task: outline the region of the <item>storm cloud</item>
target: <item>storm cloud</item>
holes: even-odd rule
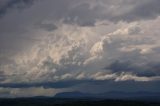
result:
[[[160,14],[160,0],[143,0],[139,1],[131,0],[65,0],[2,0],[0,3],[0,86],[4,96],[10,94],[11,91],[16,89],[23,95],[23,89],[29,89],[28,92],[34,91],[37,89],[44,91],[43,95],[48,92],[51,92],[50,88],[53,89],[78,90],[83,91],[86,86],[88,92],[93,85],[95,88],[92,92],[97,92],[106,87],[110,87],[105,91],[110,91],[116,87],[120,86],[122,90],[131,91],[143,90],[144,86],[149,91],[153,91],[159,89],[160,73],[159,61],[160,57],[160,45],[159,41],[160,39],[159,32]],[[130,82],[136,85],[126,89],[126,87]]]
[[[0,3],[1,4],[0,7],[0,17],[5,16],[3,15],[7,14],[7,12],[13,9],[17,9],[20,10],[27,7],[32,5],[33,4],[33,0],[1,0]]]

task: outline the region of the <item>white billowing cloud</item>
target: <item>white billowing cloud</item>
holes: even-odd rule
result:
[[[89,28],[81,28],[77,26],[62,25],[61,29],[58,29],[54,32],[47,36],[47,39],[37,44],[29,51],[25,51],[24,54],[19,54],[13,58],[14,61],[15,62],[9,65],[5,65],[2,70],[5,70],[6,76],[7,77],[8,75],[12,76],[16,76],[3,81],[6,82],[14,81],[17,82],[22,81],[28,81],[26,82],[33,81],[53,81],[57,79],[64,79],[70,77],[70,75],[66,73],[68,72],[66,71],[71,71],[78,70],[78,66],[79,68],[83,63],[83,62],[87,57],[89,53],[87,50],[88,50],[92,43],[89,40],[89,36],[93,36],[93,32],[89,30],[91,29]],[[17,76],[22,76],[23,78],[24,79],[18,81]],[[22,79],[19,77],[18,77],[18,78]],[[94,43],[94,38],[93,41]],[[56,74],[59,73],[58,75]]]
[[[129,73],[123,73],[123,72],[119,75],[121,76],[116,77],[115,81],[125,81],[129,80],[140,81],[149,81],[160,80],[160,76],[146,77],[141,76],[137,76],[133,74]]]
[[[136,75],[134,70],[130,70],[134,74],[119,74],[118,72],[114,72],[110,69],[104,71],[103,69],[108,66],[112,63],[117,60],[127,61],[131,61],[137,64],[145,60],[147,64],[147,62],[154,61],[152,58],[152,54],[155,53],[152,49],[158,47],[159,44],[157,43],[156,39],[152,38],[151,39],[149,35],[145,35],[145,29],[142,28],[145,22],[143,23],[124,23],[112,24],[110,25],[118,28],[110,32],[104,29],[109,27],[106,25],[99,25],[91,27],[84,27],[80,26],[61,23],[57,24],[57,30],[45,32],[43,30],[41,34],[42,36],[42,40],[38,42],[30,49],[16,55],[12,57],[12,63],[10,64],[3,65],[1,69],[4,75],[3,80],[1,80],[2,83],[21,82],[46,82],[44,81],[54,82],[64,80],[81,80],[85,79],[104,80],[109,80],[122,81],[129,80],[142,81],[146,81],[159,80],[158,78],[150,77],[145,76],[143,77]],[[40,34],[41,30],[37,33]],[[42,34],[46,34],[44,37]],[[106,71],[108,73],[102,73]]]
[[[85,66],[87,64],[93,64],[92,66],[95,68],[100,66],[101,67],[106,67],[102,65],[106,65],[112,61],[118,59],[122,56],[123,56],[123,53],[127,51],[133,51],[138,49],[139,48],[140,50],[139,44],[137,48],[137,36],[130,36],[133,34],[140,34],[140,27],[133,23],[134,24],[128,25],[130,26],[126,28],[122,28],[115,31],[114,32],[103,35],[100,40],[99,40],[91,47],[90,52],[91,56],[84,62]],[[142,41],[144,37],[145,36],[139,36],[139,42],[143,42]],[[135,29],[138,28],[139,30],[134,30],[134,32],[133,33],[133,29]],[[133,48],[129,47],[132,46]],[[99,65],[96,65],[97,64]]]
[[[76,79],[81,80],[81,79],[85,79],[86,78],[86,74],[83,72],[79,74],[76,76]]]
[[[97,42],[97,44],[96,42],[92,48],[91,48],[90,52],[92,56],[95,56],[102,55],[103,51],[103,42]]]
[[[114,73],[110,73],[112,74],[102,72],[98,72],[93,75],[92,76],[93,79],[100,80],[111,80],[112,78],[112,80],[116,78],[118,76]]]
[[[117,31],[116,31],[112,33],[107,34],[110,36],[119,35],[124,35],[122,36],[127,35],[135,35],[140,33],[141,32],[141,28],[135,23],[130,24],[127,28],[118,29]]]

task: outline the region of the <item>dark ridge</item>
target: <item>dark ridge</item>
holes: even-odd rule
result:
[[[96,94],[85,93],[74,91],[76,92],[65,92],[59,93],[54,96],[54,98],[90,98],[94,99],[92,98],[107,99],[112,99],[127,100],[132,100],[147,101],[160,101],[160,93],[158,92],[124,92],[114,91],[102,93]]]
[[[59,99],[55,98],[16,98],[12,99],[0,99],[0,106],[160,106],[160,103],[156,102],[141,101],[127,100],[112,100],[106,99],[102,100],[104,99],[99,100],[89,99],[78,99],[72,98],[68,99],[66,98],[62,99],[64,98]]]

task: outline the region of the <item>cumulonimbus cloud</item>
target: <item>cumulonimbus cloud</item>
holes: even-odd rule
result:
[[[32,86],[41,87],[39,86],[58,88],[63,88],[73,86],[84,83],[112,81],[116,83],[128,81],[143,82],[157,82],[160,80],[159,65],[160,51],[159,36],[156,35],[158,32],[156,24],[160,19],[158,18],[159,14],[159,0],[144,0],[140,1],[126,0],[116,1],[118,0],[102,0],[98,1],[94,0],[56,0],[38,1],[30,8],[24,9],[26,10],[20,13],[13,10],[10,15],[10,12],[13,5],[21,5],[21,1],[17,0],[13,3],[9,0],[5,5],[0,8],[0,12],[4,10],[3,17],[0,21],[2,23],[0,27],[2,28],[1,35],[4,40],[0,43],[2,47],[3,51],[8,50],[9,52],[2,52],[0,55],[1,62],[0,77],[0,87],[10,87],[17,88],[34,87]],[[20,49],[11,49],[13,45],[18,48],[17,45],[20,45]],[[35,42],[30,44],[29,41],[33,41]],[[151,24],[156,27],[149,26]],[[23,41],[25,44],[21,45]],[[22,0],[22,3],[26,3]],[[152,4],[152,7],[148,6]],[[18,38],[24,38],[21,40]]]
[[[100,36],[92,32],[92,28],[86,27],[75,26],[64,24],[61,26],[48,36],[46,36],[45,40],[36,44],[30,51],[27,51],[23,54],[19,54],[13,57],[13,63],[9,64],[3,65],[2,70],[5,70],[3,74],[3,78],[1,86],[10,86],[13,82],[13,87],[16,86],[16,83],[21,83],[17,85],[18,87],[24,84],[24,86],[32,86],[37,85],[41,86],[42,84],[46,85],[48,81],[49,82],[54,83],[63,81],[68,80],[80,80],[79,84],[85,80],[105,80],[124,81],[128,80],[141,81],[159,81],[159,74],[155,67],[158,65],[147,65],[154,60],[149,60],[149,55],[154,52],[142,53],[143,48],[140,47],[143,45],[151,45],[142,39],[146,36],[143,36],[139,37],[141,43],[137,43],[136,38],[137,40],[137,34],[141,35],[141,30],[133,30],[133,28],[137,29],[137,24],[132,24],[125,28],[119,29],[111,33]],[[144,61],[144,56],[147,60],[143,64],[140,62]],[[133,49],[126,51],[131,47],[132,45]],[[122,48],[126,48],[125,50]]]

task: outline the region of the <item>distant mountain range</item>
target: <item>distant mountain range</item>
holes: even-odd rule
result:
[[[54,96],[56,98],[92,98],[107,99],[117,99],[132,100],[145,100],[156,101],[160,101],[160,92],[119,92],[115,91],[102,93],[97,94],[85,93],[75,91],[73,92],[65,92],[59,93]]]

